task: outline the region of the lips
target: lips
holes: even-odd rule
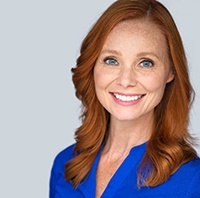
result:
[[[129,102],[136,101],[143,97],[144,95],[145,94],[131,95],[125,95],[114,93],[113,92],[113,96],[119,100],[125,102]]]

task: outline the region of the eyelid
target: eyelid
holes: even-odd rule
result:
[[[148,68],[155,66],[154,65],[154,61],[148,58],[145,58],[141,60],[139,64],[140,65],[145,62],[148,62],[152,65],[147,67]],[[144,65],[143,67],[145,68]]]
[[[103,57],[103,62],[108,65],[118,65],[119,64],[116,58],[114,57],[109,56],[104,58]],[[107,60],[112,60],[116,62],[116,64],[110,64],[105,61],[109,61]]]

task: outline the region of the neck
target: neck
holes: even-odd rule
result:
[[[133,147],[141,144],[149,140],[152,130],[153,120],[151,119],[143,121],[118,121],[113,118],[111,118],[110,127],[108,133],[109,133],[108,138],[106,144],[104,148],[104,153],[110,153],[111,156],[117,155],[121,155],[128,154]]]

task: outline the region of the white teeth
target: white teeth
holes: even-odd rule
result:
[[[139,99],[143,96],[142,95],[132,96],[123,96],[125,95],[114,94],[115,97],[120,100],[125,102],[134,101]]]

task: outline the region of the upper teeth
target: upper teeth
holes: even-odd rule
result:
[[[143,95],[131,96],[127,96],[116,94],[113,95],[118,99],[122,101],[127,101],[125,102],[130,101],[132,101],[140,99],[142,96]]]

